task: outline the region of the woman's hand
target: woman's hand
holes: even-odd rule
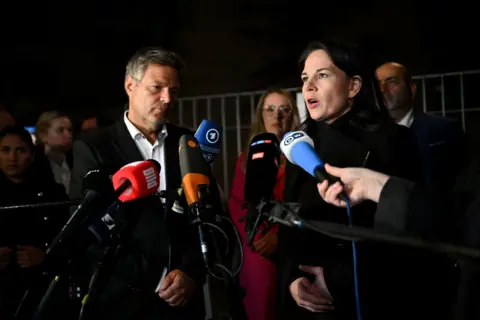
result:
[[[254,242],[253,247],[254,251],[258,253],[262,256],[267,258],[268,257],[272,255],[275,251],[277,246],[277,240],[278,242],[277,234],[273,231],[271,230],[261,238],[258,240]]]

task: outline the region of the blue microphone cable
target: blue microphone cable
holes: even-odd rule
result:
[[[358,278],[358,266],[357,259],[356,240],[352,240],[352,248],[353,262],[354,284],[354,288],[356,304],[356,308],[357,320],[362,320],[361,309],[360,298]],[[348,223],[350,227],[354,225],[353,224],[351,212],[351,205],[350,201],[347,196],[345,196],[341,198],[346,202],[346,206],[348,218]]]

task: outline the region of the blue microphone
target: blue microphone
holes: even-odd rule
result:
[[[336,177],[332,176],[326,172],[324,163],[314,149],[314,142],[304,131],[296,131],[285,134],[280,146],[282,151],[290,162],[298,166],[315,178],[321,183],[325,180],[328,180],[330,184],[337,182],[342,182]],[[342,192],[341,197],[346,197]]]
[[[213,121],[207,120],[203,120],[197,130],[194,136],[198,141],[203,152],[203,156],[206,161],[210,164],[212,164],[216,155],[219,153],[222,141],[222,136],[223,130],[222,126]]]

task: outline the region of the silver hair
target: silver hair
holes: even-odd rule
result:
[[[180,72],[185,68],[185,64],[179,55],[171,51],[169,51],[159,47],[148,47],[140,50],[131,58],[127,64],[126,69],[125,78],[129,76],[137,81],[141,81],[147,68],[150,64],[156,64],[164,66],[169,66]]]

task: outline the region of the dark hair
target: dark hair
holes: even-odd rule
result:
[[[379,125],[385,121],[391,121],[385,103],[384,99],[375,76],[375,69],[369,65],[368,60],[362,56],[360,48],[356,45],[347,43],[343,43],[336,40],[329,40],[324,42],[316,41],[310,43],[300,56],[299,65],[302,71],[307,58],[311,53],[317,50],[323,50],[328,54],[334,65],[344,72],[349,77],[359,76],[362,80],[362,85],[360,90],[354,98],[354,102],[351,111],[348,113],[353,115],[352,120],[353,124],[361,128],[369,131],[373,131],[377,129]],[[302,129],[305,130],[313,120],[307,114],[307,118],[302,124]]]
[[[14,135],[19,137],[28,147],[33,154],[35,151],[35,147],[33,143],[32,138],[30,134],[27,130],[20,126],[9,126],[0,131],[0,142],[5,137],[9,135]]]
[[[180,72],[185,68],[185,64],[179,55],[174,52],[166,50],[160,47],[145,47],[136,52],[127,64],[125,77],[129,76],[133,78],[138,81],[142,79],[147,68],[151,64],[156,64],[164,66],[169,66]]]

